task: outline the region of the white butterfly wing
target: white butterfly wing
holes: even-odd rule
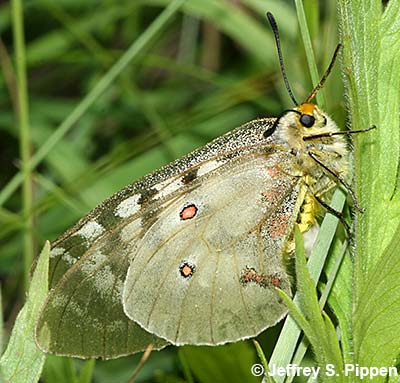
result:
[[[240,158],[257,151],[257,147],[271,147],[274,139],[263,135],[272,128],[273,119],[264,119],[251,122],[147,176],[112,196],[82,219],[52,245],[50,268],[50,292],[42,310],[36,329],[36,339],[42,350],[62,355],[111,358],[140,351],[150,343],[159,348],[164,346],[166,342],[146,332],[124,314],[122,303],[122,287],[132,257],[136,260],[131,266],[127,284],[135,283],[133,276],[137,277],[134,264],[138,264],[138,269],[149,273],[147,277],[150,282],[154,276],[155,269],[145,268],[143,264],[155,245],[162,248],[167,254],[166,263],[170,262],[169,267],[175,267],[171,259],[171,251],[182,251],[186,245],[194,260],[201,259],[204,277],[197,279],[200,274],[197,270],[190,284],[201,283],[204,289],[199,289],[205,297],[213,291],[213,297],[218,303],[222,298],[221,285],[238,293],[237,280],[223,271],[225,263],[231,270],[234,265],[243,274],[243,268],[252,265],[251,261],[273,245],[273,241],[265,241],[267,227],[274,227],[265,220],[263,204],[254,205],[252,198],[257,198],[256,188],[263,187],[258,192],[266,191],[265,199],[273,199],[273,183],[271,177],[259,183],[257,172],[261,171],[259,163],[253,170],[241,162]],[[190,227],[193,232],[177,231],[178,225],[175,209],[184,203],[184,196],[202,208],[202,203],[208,209],[207,216],[202,212],[204,219],[194,220]],[[249,288],[242,289],[248,306],[259,307],[252,302],[251,294],[257,294],[250,277],[261,279],[249,269],[247,276]],[[221,251],[227,253],[225,258],[214,257],[204,258],[208,242],[215,244],[227,245]],[[264,263],[273,269],[280,270],[281,260],[275,256],[256,265],[261,276]],[[135,310],[141,311],[139,295],[136,300],[138,307],[132,308],[134,295],[129,298],[126,311],[136,320]],[[297,191],[292,178],[286,188],[288,201],[296,198]],[[205,317],[209,299],[204,299],[205,305],[200,304],[201,300],[197,299],[194,308]],[[218,315],[214,318],[229,327],[236,325],[229,316]],[[258,232],[254,231],[246,237],[245,229],[255,225],[257,220],[262,221],[261,214],[264,220]],[[151,291],[158,282],[145,284],[146,278],[139,282],[144,294]],[[170,316],[161,315],[159,320],[155,320],[155,333],[160,333],[161,322]],[[235,175],[241,179],[230,186],[223,178]],[[279,217],[280,213],[278,207],[270,203],[271,217]],[[281,251],[283,238],[279,238],[272,252],[276,254]],[[197,242],[197,248],[185,240],[193,235]],[[269,291],[264,300],[275,307]],[[176,288],[185,282],[178,278],[166,283],[177,283]],[[198,333],[193,339],[195,343],[206,338]],[[144,303],[145,313],[150,314],[148,298]],[[226,303],[213,306],[213,312],[218,312]],[[229,247],[227,243],[230,236],[237,245]],[[181,323],[189,320],[182,309]],[[174,230],[178,236],[178,241],[170,240]],[[256,237],[260,245],[257,251],[253,249]],[[243,195],[236,195],[238,185],[243,189]],[[193,304],[192,295],[188,294],[188,306]],[[167,282],[166,269],[162,267],[163,277]],[[169,239],[168,245],[161,247],[162,241]],[[243,240],[237,241],[237,235],[242,235]],[[225,341],[231,340],[232,336],[228,334]],[[241,248],[247,242],[253,245]],[[174,268],[170,278],[177,274]],[[247,188],[252,190],[246,198]],[[185,215],[192,214],[189,207]],[[186,341],[190,344],[190,336],[186,336]],[[284,207],[290,203],[282,200]],[[239,226],[236,220],[242,216]],[[217,212],[221,209],[225,209],[223,214]],[[286,286],[284,277],[281,285]],[[234,170],[239,165],[240,171]]]
[[[123,301],[125,313],[144,328],[174,344],[206,344],[213,345],[231,342],[257,335],[264,329],[273,325],[288,311],[277,295],[275,285],[290,293],[290,283],[282,260],[284,244],[291,232],[301,198],[299,177],[291,176],[287,171],[294,163],[286,151],[260,149],[238,157],[208,174],[193,190],[179,196],[161,210],[138,244],[130,265],[123,292]]]

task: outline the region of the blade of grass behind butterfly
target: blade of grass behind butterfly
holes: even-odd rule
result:
[[[264,353],[259,343],[255,340],[253,340],[258,356],[261,362],[264,367],[264,376],[263,381],[265,381],[267,383],[275,383],[275,381],[271,375],[270,376],[270,371],[268,363]]]
[[[269,67],[274,67],[276,58],[274,48],[274,42],[272,36],[262,23],[254,20],[240,8],[230,2],[210,0],[190,0],[185,3],[182,8],[184,12],[199,18],[204,19],[213,24],[220,30],[242,46],[261,62],[265,64]],[[158,4],[163,5],[168,4],[170,0],[147,0],[146,3]]]
[[[317,298],[316,290],[314,282],[311,277],[307,266],[302,235],[296,226],[294,235],[296,246],[296,260],[297,292],[298,303],[296,305],[293,300],[282,291],[279,291],[281,297],[288,307],[290,314],[306,335],[313,348],[316,364],[323,370],[320,376],[321,382],[333,382],[337,383],[343,381],[343,375],[340,379],[339,375],[332,376],[324,373],[326,364],[331,363],[336,366],[342,366],[343,362],[338,339],[333,325],[329,317],[323,312],[321,312]]]
[[[330,214],[327,214],[323,221],[315,244],[308,262],[309,273],[316,284],[321,273],[333,239],[335,234],[338,223],[338,219]],[[300,330],[292,318],[289,315],[286,319],[283,327],[269,362],[270,365],[282,366],[286,366],[290,363],[295,351],[300,334]],[[345,202],[345,194],[341,189],[337,189],[334,194],[330,205],[336,210],[341,211]],[[276,383],[284,383],[284,377],[276,376]],[[297,302],[298,298],[295,296],[294,301]]]
[[[320,80],[320,76],[317,67],[313,48],[307,23],[306,15],[304,9],[302,0],[295,0],[295,2],[300,30],[305,51],[310,74],[313,86],[316,86]],[[317,93],[316,98],[317,102],[322,109],[325,109],[326,105],[325,98],[321,91]]]
[[[29,285],[29,272],[34,256],[35,249],[33,233],[34,217],[32,213],[33,199],[33,192],[32,173],[30,168],[31,152],[31,132],[29,111],[28,104],[27,74],[26,61],[26,54],[24,32],[24,22],[23,3],[19,0],[14,0],[11,2],[12,8],[13,40],[15,54],[16,76],[17,98],[17,104],[16,117],[19,135],[19,142],[21,162],[22,184],[22,215],[25,226],[22,232],[23,241],[24,279],[24,288],[27,289]]]
[[[280,18],[279,19],[279,28],[282,34],[296,40],[297,34],[295,28],[292,27],[296,22],[296,16],[292,6],[291,5],[280,0],[269,0],[266,4],[265,0],[241,0],[241,2],[253,10],[261,15],[266,23],[267,21],[265,17],[266,11],[268,11]]]
[[[336,253],[337,254],[333,253],[331,258],[333,258],[334,263],[332,266],[327,279],[327,282],[322,291],[321,296],[319,300],[319,306],[322,310],[327,300],[329,294],[332,288],[344,256],[348,245],[347,240],[342,244],[341,248],[337,247]],[[291,362],[296,365],[300,365],[304,357],[309,346],[309,342],[303,335],[302,339],[298,346],[294,356]],[[294,379],[296,375],[291,375],[286,379],[286,383],[291,383]],[[314,380],[309,380],[310,382]]]
[[[185,0],[173,0],[147,29],[128,49],[123,55],[98,82],[95,87],[91,90],[67,117],[32,157],[30,164],[30,170],[35,169],[60,140],[75,124],[109,86],[112,82],[126,67],[154,38],[172,17],[181,7]],[[14,176],[0,192],[0,207],[8,199],[21,183],[24,175],[20,172]]]

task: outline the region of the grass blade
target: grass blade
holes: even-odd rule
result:
[[[23,180],[22,185],[22,198],[23,204],[22,213],[25,226],[23,231],[24,251],[24,275],[25,289],[27,290],[29,283],[29,274],[35,251],[33,232],[33,228],[34,218],[32,213],[33,199],[33,184],[30,164],[31,158],[31,147],[28,100],[27,77],[24,32],[23,7],[21,0],[11,0],[12,9],[13,29],[15,51],[16,73],[17,79],[16,83],[17,87],[17,117],[19,128],[20,154],[21,160],[21,171]]]
[[[148,28],[130,47],[123,55],[98,82],[95,87],[91,90],[75,108],[72,112],[61,124],[33,156],[29,168],[31,170],[35,169],[47,155],[83,115],[89,109],[133,59],[149,44],[150,44],[180,8],[186,0],[175,0],[166,7],[166,8]],[[19,171],[3,189],[0,194],[0,206],[2,206],[21,183],[23,180],[23,175]]]

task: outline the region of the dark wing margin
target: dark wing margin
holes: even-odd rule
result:
[[[74,264],[61,278],[51,290],[45,303],[36,327],[36,339],[39,346],[43,351],[60,355],[84,358],[98,358],[109,359],[131,354],[145,350],[150,343],[156,350],[166,346],[168,343],[150,334],[126,317],[123,311],[121,299],[122,288],[129,262],[126,245],[119,240],[118,235],[107,236],[89,249],[84,258]],[[108,256],[112,249],[113,255]]]

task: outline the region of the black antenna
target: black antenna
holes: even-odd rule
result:
[[[291,89],[287,78],[285,69],[283,61],[283,59],[280,42],[279,32],[277,24],[275,19],[273,15],[269,12],[267,12],[267,16],[274,34],[277,48],[281,72],[282,73],[286,88],[288,92],[290,97],[296,106],[298,106],[299,105],[294,96]]]
[[[342,46],[339,42],[336,48],[332,58],[329,66],[325,72],[323,76],[310,95],[306,100],[305,103],[309,103],[315,96],[317,93],[323,86],[333,67],[337,58],[339,52]]]
[[[370,127],[365,129],[357,130],[344,131],[330,132],[312,135],[303,137],[303,141],[315,140],[318,139],[335,136],[338,135],[349,135],[367,132],[376,128],[375,124]]]

